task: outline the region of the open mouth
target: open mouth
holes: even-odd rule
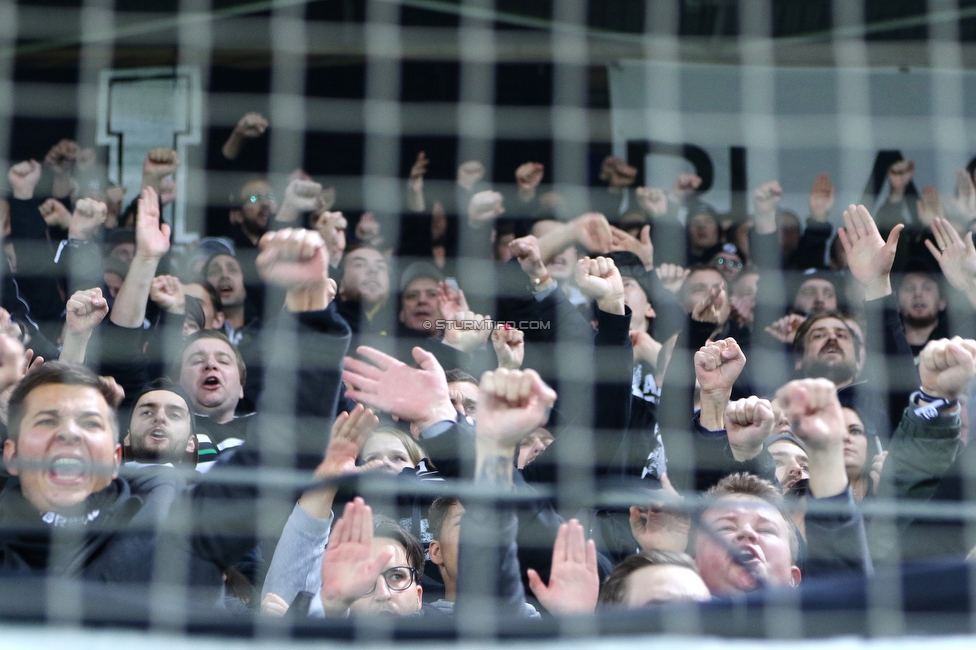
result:
[[[72,457],[55,458],[50,471],[50,475],[55,482],[62,483],[75,483],[81,480],[85,473],[86,465],[81,459]]]
[[[215,376],[211,376],[206,378],[203,382],[202,387],[209,389],[214,389],[220,387],[221,384],[219,379]]]
[[[762,561],[757,550],[750,547],[744,547],[739,549],[737,555],[737,559],[741,562],[747,564],[758,564]]]

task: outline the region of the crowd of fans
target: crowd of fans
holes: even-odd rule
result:
[[[697,175],[681,175],[669,189],[634,187],[637,169],[609,156],[588,196],[564,196],[543,185],[545,166],[528,161],[493,187],[480,161],[463,161],[448,193],[424,185],[428,159],[420,152],[403,188],[404,206],[397,216],[335,212],[336,192],[297,170],[283,189],[258,176],[247,180],[226,215],[234,234],[177,247],[159,213],[175,196],[176,151],[156,148],[145,159],[140,198],[125,206],[125,190],[102,179],[93,151],[63,139],[43,158],[12,165],[4,221],[0,364],[5,469],[0,500],[0,576],[31,578],[58,577],[149,588],[154,583],[186,584],[198,606],[303,618],[368,614],[446,617],[477,611],[488,598],[502,616],[530,618],[718,598],[839,574],[869,576],[877,565],[927,557],[965,557],[973,544],[962,520],[867,516],[862,504],[873,499],[962,502],[973,454],[968,442],[968,395],[976,370],[976,191],[972,171],[959,171],[955,196],[912,195],[912,161],[892,164],[885,194],[836,212],[831,178],[814,178],[806,219],[778,207],[784,191],[775,180],[754,189],[751,214],[722,214],[704,200]],[[221,150],[229,162],[269,127],[259,114],[247,114]],[[241,470],[296,470],[303,484],[240,481]],[[602,503],[596,493],[609,486],[634,496],[631,506]]]

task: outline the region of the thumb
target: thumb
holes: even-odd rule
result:
[[[366,565],[367,571],[370,575],[378,575],[381,571],[383,566],[391,560],[394,556],[394,552],[388,548],[382,552],[373,560]]]
[[[650,230],[650,226],[646,225],[641,229],[640,238],[642,243],[646,246],[651,245]]]
[[[414,359],[423,371],[427,372],[438,372],[443,373],[443,369],[433,354],[420,347],[414,347],[412,351],[412,355]]]
[[[548,588],[534,569],[528,567],[527,574],[530,589],[537,598],[542,599],[548,592]]]
[[[632,527],[640,527],[643,522],[643,519],[641,511],[637,506],[631,506],[629,510],[629,515],[630,523]]]
[[[167,240],[169,240],[171,235],[171,228],[168,224],[164,223],[160,226],[160,230]]]
[[[898,240],[901,232],[904,228],[904,224],[898,224],[894,226],[889,234],[886,245],[887,248],[896,248]]]

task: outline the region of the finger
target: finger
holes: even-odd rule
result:
[[[568,558],[568,545],[567,541],[568,525],[564,523],[558,529],[557,534],[553,548],[553,563],[560,562],[565,562]]]
[[[369,346],[359,346],[356,351],[361,356],[366,358],[370,361],[377,367],[382,370],[386,370],[400,363],[395,358]]]
[[[642,526],[643,522],[643,518],[641,510],[635,506],[631,506],[629,510],[629,515],[630,525],[632,529],[640,530]]]
[[[893,249],[897,247],[898,240],[901,232],[904,228],[904,224],[896,224],[892,229],[890,233],[886,242],[886,248]]]
[[[444,370],[433,354],[419,347],[414,347],[412,351],[412,356],[422,370],[429,373],[439,373],[443,376]]]
[[[569,522],[569,528],[567,536],[568,555],[571,561],[575,564],[584,564],[586,560],[586,541],[582,525],[574,519]]]
[[[373,560],[367,565],[366,572],[370,575],[375,575],[377,578],[382,571],[384,566],[394,557],[394,550],[389,547],[383,551]]]
[[[926,247],[935,259],[941,263],[943,254],[939,247],[933,244],[931,240],[927,239],[923,240]]]
[[[348,371],[364,378],[379,381],[383,376],[385,372],[374,366],[359,360],[349,357],[344,357],[343,364],[344,369]]]
[[[585,564],[588,571],[593,574],[596,574],[598,570],[596,545],[594,540],[591,539],[586,541],[586,547],[585,551],[586,555]]]
[[[528,567],[527,571],[527,575],[530,589],[535,596],[541,600],[543,600],[547,594],[548,588],[534,569]]]
[[[850,254],[853,248],[853,246],[848,234],[847,230],[843,227],[838,227],[838,238],[840,239],[843,250],[844,249],[845,253]]]
[[[855,225],[855,219],[856,207],[851,204],[843,213],[844,228],[850,236],[851,241],[856,241],[859,237],[859,232]]]
[[[342,412],[336,418],[332,427],[332,439],[343,438],[346,436],[346,431],[343,425],[350,419],[350,413]],[[353,413],[355,413],[357,409],[361,409],[362,405],[358,405],[353,409]]]

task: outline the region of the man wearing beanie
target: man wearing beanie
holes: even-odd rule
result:
[[[136,399],[130,415],[129,430],[123,441],[124,453],[127,467],[164,466],[174,466],[184,464],[194,468],[197,461],[197,439],[195,433],[195,421],[189,398],[180,386],[167,379],[158,379],[146,385]]]

